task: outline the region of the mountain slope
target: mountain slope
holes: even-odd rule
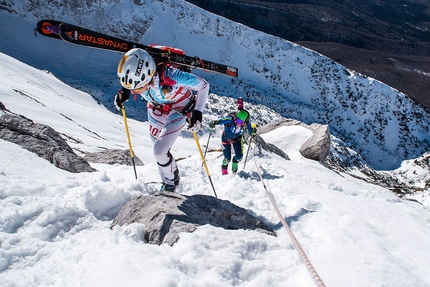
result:
[[[279,209],[319,274],[327,286],[426,286],[430,284],[428,273],[430,222],[429,210],[415,202],[401,200],[388,190],[356,179],[346,174],[333,172],[317,162],[302,158],[298,150],[311,134],[309,130],[299,126],[285,127],[263,135],[266,141],[275,144],[290,156],[290,161],[269,153],[251,150],[246,167],[235,176],[220,174],[221,151],[208,153],[207,160],[218,197],[239,205],[275,228],[277,237],[247,230],[226,230],[209,226],[201,226],[193,233],[183,233],[173,247],[166,245],[156,246],[144,243],[145,225],[137,224],[109,229],[112,220],[120,208],[133,197],[154,192],[159,187],[144,182],[159,180],[156,164],[153,158],[147,123],[129,119],[133,148],[146,165],[137,167],[138,180],[130,166],[92,164],[99,172],[75,174],[64,171],[14,144],[0,140],[0,149],[4,151],[0,165],[0,279],[2,286],[92,286],[273,286],[311,287],[316,286],[267,197],[264,187],[272,194]],[[4,54],[0,54],[0,97],[3,104],[11,111],[54,127],[58,132],[82,140],[79,144],[68,138],[76,150],[99,150],[112,147],[127,149],[127,143],[121,116],[106,109],[90,96],[66,85],[49,73],[24,64]],[[185,158],[178,162],[182,179],[178,193],[213,195],[192,135],[185,131],[172,148],[172,154]],[[220,145],[220,129],[215,131],[210,145],[217,149]],[[225,110],[224,102],[219,102],[212,107],[218,110]],[[201,132],[201,143],[206,142],[208,133]],[[264,119],[270,112],[259,115]],[[210,117],[219,116],[209,112]],[[260,169],[264,185],[259,176]]]
[[[430,107],[430,100],[427,95],[430,85],[429,55],[430,51],[430,31],[429,18],[430,4],[426,1],[415,0],[397,1],[366,1],[352,0],[348,1],[290,0],[264,1],[250,0],[207,1],[195,0],[188,1],[209,11],[267,33],[281,37],[307,47],[320,53],[351,69],[379,80],[401,91],[427,107]]]

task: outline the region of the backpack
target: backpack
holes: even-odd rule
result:
[[[163,90],[171,91],[172,87],[176,82],[165,76],[165,69],[169,67],[173,67],[178,69],[182,71],[190,73],[192,71],[191,67],[173,63],[166,61],[157,63],[157,70],[159,77],[160,84]],[[162,45],[150,44],[149,47],[156,48],[165,51],[170,51],[174,53],[182,55],[187,55],[181,49]],[[185,115],[190,116],[194,109],[196,102],[196,98],[194,94],[190,101],[183,109],[181,113]],[[177,92],[178,95],[181,91],[182,87],[180,87]],[[187,95],[183,98],[188,97]]]
[[[160,85],[164,87],[171,87],[176,83],[167,77],[165,77],[165,69],[168,67],[173,67],[181,70],[185,72],[191,72],[191,67],[181,65],[165,61],[166,62],[161,62],[157,63],[157,71],[159,75],[160,79]],[[153,48],[156,48],[165,51],[170,51],[174,53],[182,55],[187,55],[181,49],[167,46],[152,44],[148,45]]]

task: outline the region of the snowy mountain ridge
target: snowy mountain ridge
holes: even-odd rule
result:
[[[382,170],[394,169],[400,166],[402,161],[417,158],[429,150],[430,120],[429,111],[397,91],[382,83],[349,70],[317,53],[286,41],[251,29],[239,24],[211,14],[182,0],[160,1],[69,1],[57,2],[47,1],[39,6],[29,0],[1,2],[2,27],[18,22],[28,29],[42,18],[50,18],[73,23],[114,36],[131,40],[163,44],[182,48],[187,54],[225,63],[239,68],[238,79],[195,71],[209,80],[212,92],[221,96],[242,97],[250,103],[266,105],[285,117],[296,119],[309,124],[315,122],[329,125],[331,133],[344,142],[347,146],[361,155],[371,167]],[[2,40],[1,51],[36,67],[49,70],[72,85],[78,79],[87,81],[87,89],[109,108],[118,85],[115,80],[115,70],[120,54],[67,45],[61,42],[41,37],[34,38],[28,37],[24,43],[6,28],[5,36]],[[136,109],[129,114],[135,118],[142,104],[135,103]],[[42,50],[35,51],[34,46],[44,46]],[[143,112],[140,119],[146,118]],[[27,48],[29,43],[35,45]]]

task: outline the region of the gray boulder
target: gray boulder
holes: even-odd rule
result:
[[[313,132],[313,136],[304,143],[300,149],[299,152],[306,158],[322,162],[324,162],[330,154],[331,141],[330,137],[329,128],[327,125],[315,124],[308,125],[302,122],[296,120],[290,119],[284,119],[286,120],[275,121],[265,125],[259,128],[258,130],[260,134],[266,133],[276,129],[282,126],[301,126],[311,130]],[[274,152],[278,154],[280,152]],[[276,146],[275,148],[279,150]]]
[[[299,151],[303,157],[310,159],[322,162],[324,162],[330,154],[330,149],[331,143],[329,129],[327,125],[315,124],[311,124],[310,128],[313,132],[313,136],[306,141],[302,146]]]
[[[154,195],[144,195],[134,198],[125,205],[113,221],[110,228],[112,228],[117,225],[122,226],[136,222],[145,224],[145,233],[144,237],[147,242],[153,244],[159,244],[166,243],[172,245],[178,241],[181,232],[192,232],[199,226],[209,224],[218,227],[235,230],[239,229],[254,230],[271,235],[276,236],[275,232],[267,225],[257,218],[251,215],[244,209],[235,205],[228,201],[219,199],[212,196],[200,195],[187,196],[174,193],[161,192]]]
[[[86,172],[94,172],[96,170],[90,166],[88,162],[81,157],[77,156],[66,142],[55,130],[48,126],[42,124],[38,124],[24,117],[13,114],[5,109],[6,108],[1,104],[3,110],[0,114],[0,138],[7,141],[20,145],[25,149],[37,154],[38,156],[47,160],[54,164],[55,166],[73,173]]]
[[[87,153],[84,157],[87,161],[95,163],[113,164],[126,165],[132,165],[132,161],[130,155],[129,150],[111,149],[107,149],[101,152],[91,153]],[[134,161],[136,166],[144,166],[143,162],[134,154]]]

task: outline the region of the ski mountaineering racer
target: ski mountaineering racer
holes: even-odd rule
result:
[[[209,126],[213,128],[217,125],[224,124],[224,129],[221,138],[224,158],[221,167],[221,171],[223,175],[227,175],[229,162],[231,161],[232,149],[232,145],[235,153],[232,164],[232,172],[237,174],[238,164],[243,159],[243,144],[245,133],[246,132],[251,138],[255,136],[257,131],[257,127],[255,123],[250,123],[250,115],[248,111],[244,109],[242,101],[238,102],[238,112],[233,112],[223,118],[211,122]]]
[[[119,111],[132,94],[140,94],[147,102],[148,117],[150,137],[154,143],[153,150],[157,163],[162,182],[161,191],[175,192],[179,185],[180,176],[177,164],[170,150],[183,128],[188,121],[188,130],[194,132],[200,130],[202,122],[202,113],[208,98],[209,90],[209,83],[204,79],[195,75],[168,64],[156,64],[154,60],[144,49],[134,48],[125,53],[119,63],[117,73],[122,88],[114,99],[114,105]]]

